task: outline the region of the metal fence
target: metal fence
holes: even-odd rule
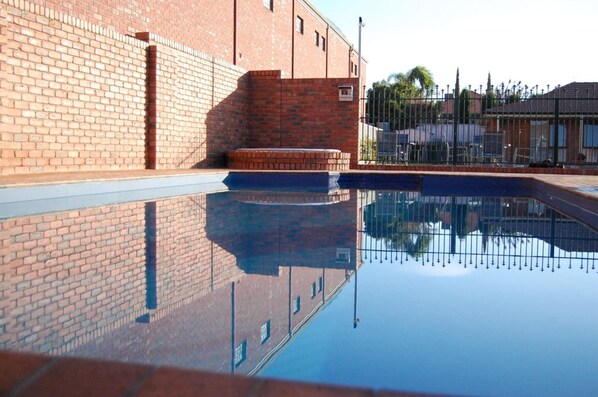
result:
[[[550,167],[575,166],[598,166],[598,83],[572,83],[562,87],[541,89],[537,87],[529,88],[522,85],[480,88],[433,90],[417,97],[404,97],[395,86],[378,84],[369,89],[361,100],[360,145],[360,162],[379,164],[434,164]]]

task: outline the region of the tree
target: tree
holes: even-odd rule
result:
[[[435,85],[432,73],[424,66],[419,65],[404,73],[391,74],[388,79],[389,84],[396,87],[401,96],[409,98],[420,98],[424,97],[434,89]]]
[[[469,124],[471,116],[470,111],[471,100],[470,91],[467,89],[463,89],[459,97],[459,102],[460,100],[458,111],[459,109],[459,113],[458,117],[459,123],[465,124]]]
[[[432,73],[425,66],[416,66],[407,72],[392,74],[385,80],[373,83],[372,88],[368,89],[367,116],[366,122],[375,125],[381,122],[388,123],[390,130],[399,130],[409,128],[415,128],[416,124],[435,122],[440,112],[441,105],[425,99],[434,89],[435,85]]]
[[[491,108],[517,102],[521,102],[523,100],[534,96],[532,91],[530,91],[528,85],[522,85],[521,81],[514,83],[510,80],[506,83],[502,83],[495,87],[491,85],[490,75],[489,73],[486,92],[482,97],[482,113]]]

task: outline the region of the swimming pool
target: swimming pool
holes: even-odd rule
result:
[[[400,182],[401,190],[390,190],[387,178],[368,186],[342,179],[337,187],[294,183],[277,190],[257,190],[260,181],[233,181],[229,187],[129,202],[118,200],[103,206],[42,211],[2,220],[3,242],[9,249],[2,266],[1,348],[205,369],[213,371],[402,390],[484,395],[592,395],[598,388],[593,376],[597,368],[598,339],[592,331],[598,326],[597,260],[596,231],[565,216],[546,202],[527,197],[531,191],[508,184],[511,196],[497,196],[477,183],[477,194],[455,195],[457,181],[441,188],[414,178]]]

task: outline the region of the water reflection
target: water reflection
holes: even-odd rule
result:
[[[563,267],[571,269],[574,265],[587,272],[596,270],[595,265],[598,248],[598,233],[583,225],[568,218],[533,198],[467,197],[442,197],[424,196],[416,192],[370,191],[361,193],[360,201],[364,216],[364,245],[361,254],[366,261],[381,260],[397,261],[402,264],[411,261],[420,262],[424,265],[445,267],[456,263],[464,268],[471,267],[519,269],[554,271]]]
[[[4,220],[0,222],[2,252],[0,272],[0,348],[101,358],[247,374],[260,371],[280,352],[353,280],[349,293],[352,311],[345,313],[350,328],[358,327],[358,272],[373,261],[424,266],[428,268],[553,270],[574,267],[594,274],[598,243],[596,233],[532,199],[518,198],[428,197],[412,192],[340,190],[328,193],[266,192],[249,191],[194,195],[147,202],[138,202]]]
[[[356,193],[344,190],[329,193],[280,193],[246,192],[188,196],[150,202],[140,202],[5,220],[0,223],[3,249],[0,291],[0,348],[54,354],[65,354],[249,374],[267,363],[345,284],[356,267]]]

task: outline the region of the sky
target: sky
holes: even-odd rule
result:
[[[392,73],[405,72],[418,65],[428,67],[439,87],[454,86],[457,68],[459,68],[461,88],[470,85],[474,88],[485,87],[490,72],[493,84],[522,82],[523,85],[544,87],[562,85],[575,81],[580,82],[598,81],[598,53],[595,42],[598,11],[598,1],[590,0],[397,0],[309,0],[311,4],[336,25],[357,48],[359,32],[358,19],[362,17],[365,25],[362,29],[362,55],[367,61],[366,83],[369,88],[373,82],[385,79]]]

